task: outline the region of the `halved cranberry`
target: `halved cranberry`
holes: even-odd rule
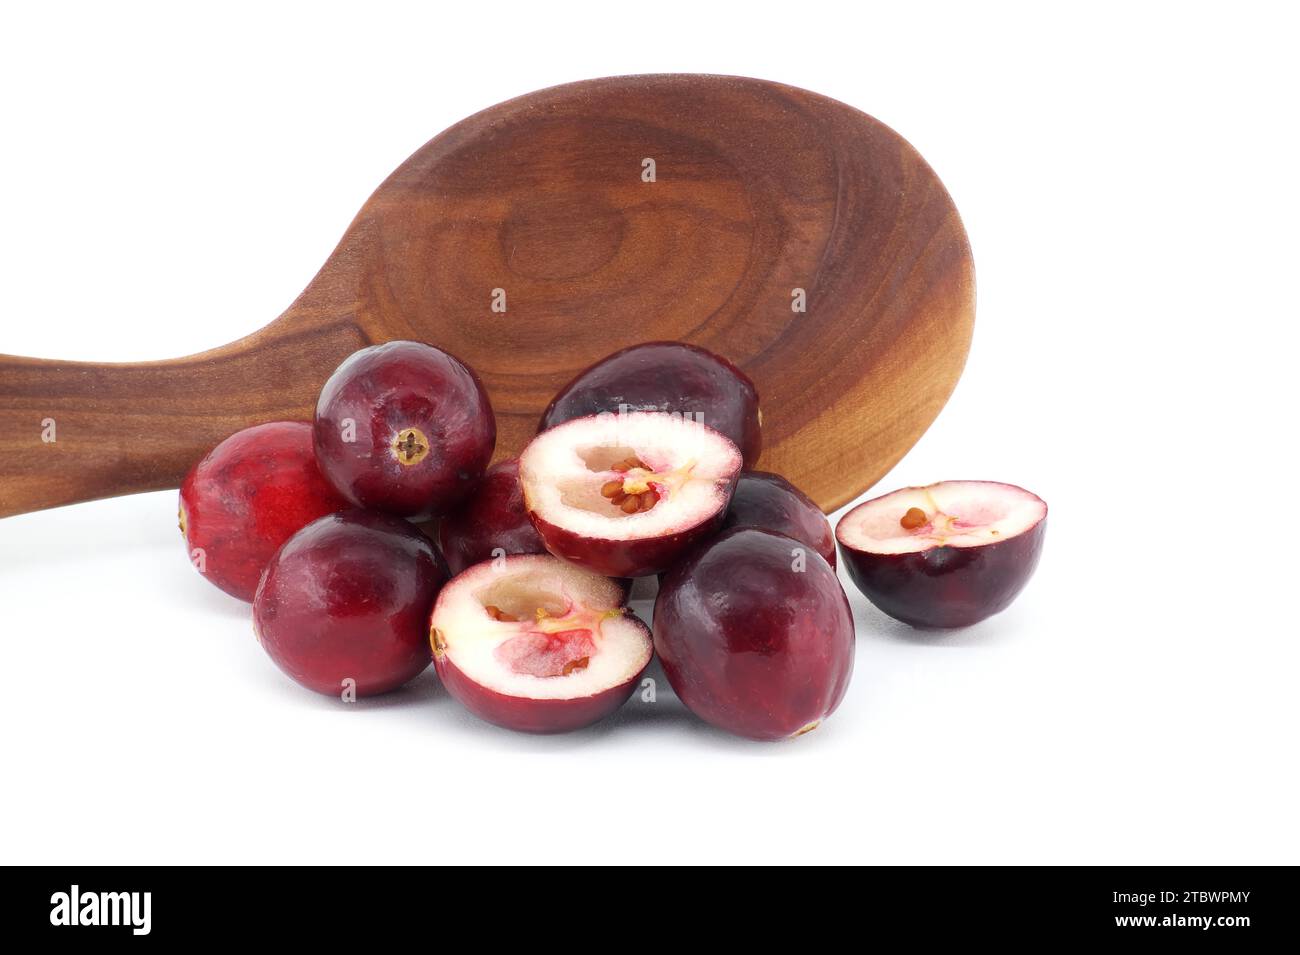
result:
[[[661,572],[720,526],[741,468],[741,452],[728,438],[708,427],[669,414],[636,412],[623,415],[602,415],[570,421],[535,437],[520,458],[520,481],[529,514],[549,552],[606,576],[633,577]]]
[[[624,594],[618,583],[547,555],[518,555],[478,564],[455,578],[440,594],[429,621],[436,670],[449,692],[479,717],[510,729],[539,733],[561,732],[586,726],[610,714],[627,700],[651,657],[649,629],[623,606]]]
[[[1015,485],[985,481],[947,481],[924,487],[905,488],[857,505],[840,520],[836,533],[851,579],[879,610],[919,628],[949,628],[969,626],[1005,609],[1025,586],[1040,560],[1048,507],[1039,497]]]

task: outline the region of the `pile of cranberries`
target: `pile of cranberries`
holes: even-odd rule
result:
[[[624,705],[655,653],[680,700],[712,725],[753,739],[782,739],[807,733],[833,712],[845,695],[853,667],[855,626],[836,572],[836,537],[850,577],[881,610],[918,627],[964,627],[1004,608],[1027,582],[1041,548],[1047,506],[1014,485],[959,481],[902,490],[861,505],[845,516],[835,535],[821,509],[783,477],[750,469],[762,450],[757,393],[750,379],[723,358],[682,343],[654,342],[623,349],[581,373],[554,398],[521,457],[489,466],[497,437],[493,410],[475,372],[437,347],[399,340],[350,355],[323,386],[313,422],[275,422],[246,429],[223,441],[192,469],[181,488],[179,520],[193,564],[216,586],[252,604],[257,638],[272,660],[300,685],[344,699],[395,690],[433,664],[447,691],[479,717],[510,729],[541,733],[577,730]],[[658,576],[652,631],[627,606],[632,578]]]

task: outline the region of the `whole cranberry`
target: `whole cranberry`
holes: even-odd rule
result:
[[[664,412],[686,417],[722,433],[741,449],[746,467],[756,463],[762,447],[758,393],[752,381],[730,361],[703,348],[684,342],[646,342],[619,350],[584,370],[558,392],[542,415],[539,432],[577,418],[607,413]]]
[[[189,471],[180,489],[178,520],[191,560],[204,577],[224,591],[242,600],[252,600],[264,567],[278,548],[294,533],[317,518],[349,506],[321,474],[314,458],[311,423],[283,421],[257,425],[238,432],[221,442]]]
[[[546,554],[545,545],[528,515],[519,481],[518,459],[508,459],[492,466],[466,502],[457,510],[443,518],[438,527],[438,539],[453,575],[457,575],[472,565],[498,556],[498,551],[505,555]]]
[[[402,519],[370,511],[352,509],[323,517],[295,534],[272,558],[258,587],[253,606],[255,630],[264,649],[284,672],[308,689],[336,696],[351,686],[359,697],[392,691],[421,673],[432,660],[426,624],[432,604],[449,576],[445,561],[425,535]]]
[[[328,379],[317,403],[314,431],[316,456],[324,474],[351,503],[418,521],[455,506],[469,494],[488,466],[496,441],[495,419],[486,393],[474,372],[454,357],[437,348],[417,342],[396,341],[363,349],[348,357]]]
[[[799,736],[817,727],[842,701],[851,676],[854,656],[854,627],[848,600],[831,566],[790,537],[757,528],[731,528],[693,553],[665,576],[654,607],[653,641],[669,682],[684,704],[705,721],[738,735],[763,741]]]
[[[835,569],[837,561],[834,533],[824,513],[808,496],[780,475],[757,470],[742,472],[723,522],[723,527],[756,527],[784,534],[812,548]]]

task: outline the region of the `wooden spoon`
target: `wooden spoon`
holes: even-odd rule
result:
[[[956,383],[967,353],[974,315],[973,263],[959,214],[933,171],[907,142],[871,117],[823,96],[767,81],[706,75],[652,75],[595,79],[532,93],[474,115],[434,138],[397,169],[368,200],[321,271],[283,315],[245,339],[188,358],[132,364],[101,364],[0,356],[0,516],[121,494],[178,486],[187,469],[218,441],[244,426],[275,419],[310,419],[321,383],[349,352],[393,338],[422,340],[446,349],[476,368],[490,393],[499,424],[498,458],[519,453],[552,394],[579,370],[618,348],[652,339],[690,341],[728,357],[753,377],[761,396],[765,448],[760,466],[782,473],[829,511],[855,497],[895,464],[934,419]]]

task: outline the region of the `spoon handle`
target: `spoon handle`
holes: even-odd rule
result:
[[[270,420],[310,420],[317,393],[329,371],[344,356],[364,343],[355,329],[290,329],[273,325],[222,348],[179,359],[121,364],[59,361],[0,355],[0,517],[123,494],[178,487],[188,469],[215,444],[241,428]]]

